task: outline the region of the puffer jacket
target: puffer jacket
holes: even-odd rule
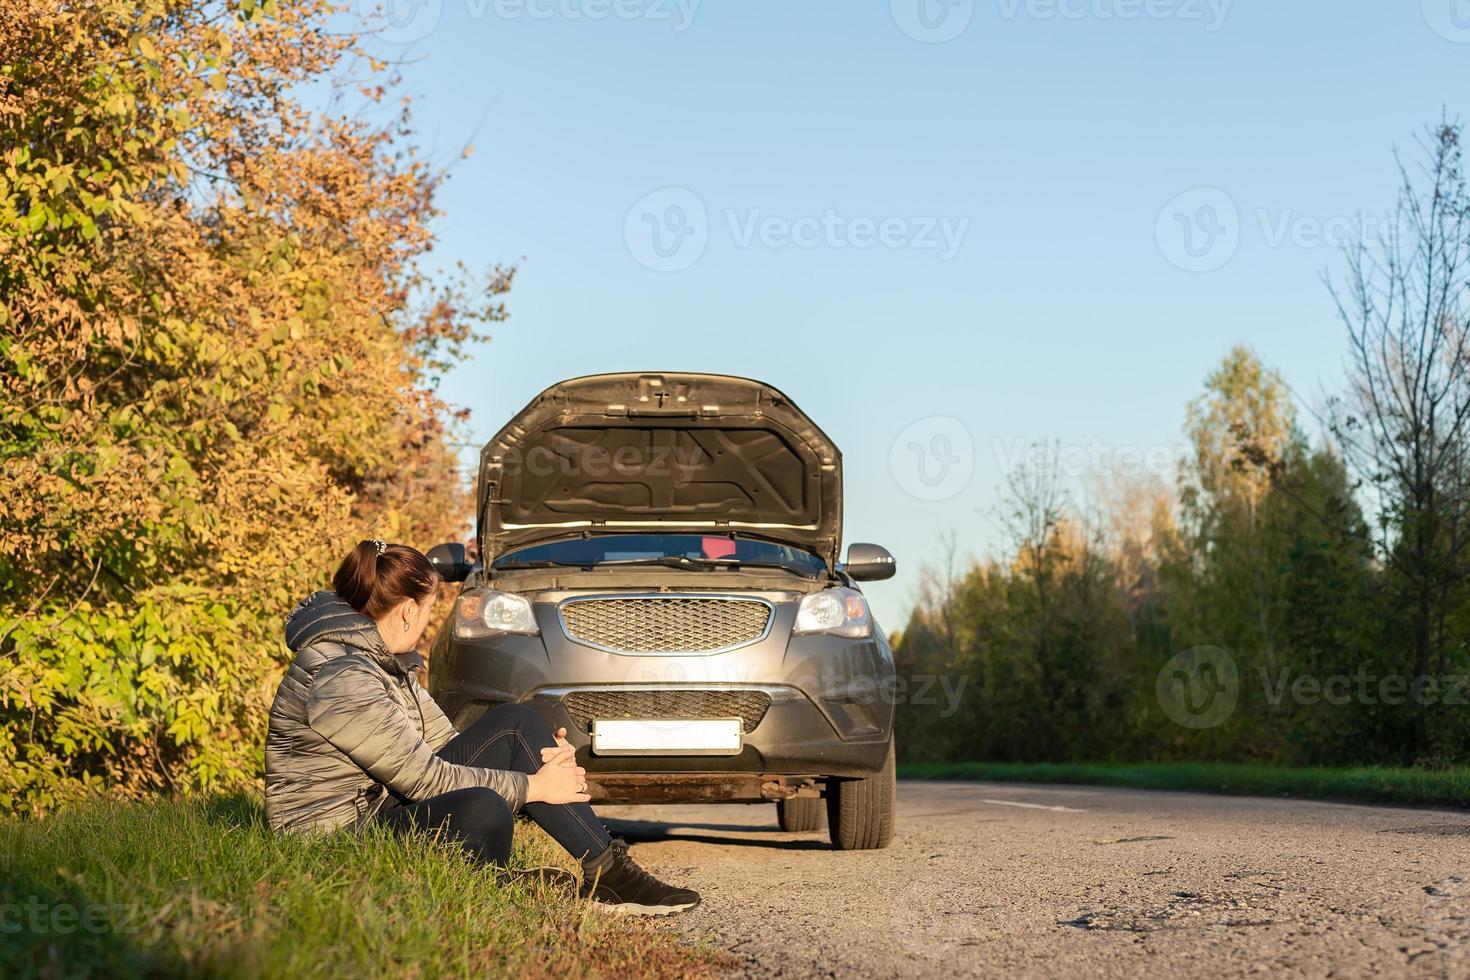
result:
[[[411,802],[466,787],[488,787],[502,796],[514,811],[524,804],[528,788],[526,774],[458,765],[441,760],[435,753],[456,734],[455,728],[413,676],[407,664],[388,651],[375,624],[331,591],[322,591],[301,602],[286,620],[286,643],[296,656],[280,685],[270,711],[266,751],[266,812],[273,828],[287,830],[329,830],[361,823],[382,807],[392,793]]]

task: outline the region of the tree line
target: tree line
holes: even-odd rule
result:
[[[951,675],[966,691],[953,712],[922,704],[899,705],[900,753],[905,759],[1247,761],[1311,764],[1388,763],[1436,766],[1470,762],[1470,613],[1466,454],[1470,447],[1470,207],[1462,166],[1460,123],[1447,121],[1426,131],[1411,162],[1402,162],[1390,233],[1362,234],[1345,251],[1341,269],[1324,277],[1346,335],[1343,384],[1309,407],[1248,348],[1230,350],[1184,415],[1189,450],[1172,478],[1115,479],[1078,491],[1059,465],[1060,446],[1040,444],[1008,476],[997,517],[1006,542],[1001,554],[967,564],[949,535],[894,650],[902,674]]]

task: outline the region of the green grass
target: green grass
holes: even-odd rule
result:
[[[0,821],[0,977],[263,976],[298,977],[576,975],[700,976],[711,973],[723,955],[705,946],[691,947],[655,925],[599,913],[573,895],[541,885],[498,885],[491,870],[471,864],[449,843],[425,839],[401,840],[382,830],[309,839],[270,833],[258,802],[243,797],[123,804],[100,801],[79,805],[39,821]],[[536,827],[518,825],[513,866],[571,863]]]
[[[1369,802],[1470,807],[1470,766],[1439,770],[1374,766],[1346,768],[1322,767],[1289,767],[1258,764],[1192,763],[1079,763],[1072,764],[959,762],[955,763],[908,763],[899,765],[899,778],[1089,784],[1160,790],[1198,791],[1242,795],[1285,796]]]

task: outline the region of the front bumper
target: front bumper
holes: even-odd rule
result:
[[[567,695],[588,691],[648,690],[647,686],[629,687],[544,687],[519,700],[535,709],[553,730],[565,727],[579,763],[589,772],[589,785],[603,777],[627,774],[681,774],[711,777],[742,775],[814,777],[829,776],[863,777],[881,769],[891,734],[887,727],[868,726],[859,737],[843,738],[832,719],[795,688],[774,686],[731,688],[688,687],[692,691],[729,690],[758,690],[772,698],[759,724],[742,735],[742,749],[737,756],[600,756],[592,754],[591,733],[583,720],[567,708]],[[451,715],[457,728],[464,729],[501,700],[468,699],[462,699]],[[732,783],[738,781],[713,778],[688,782]],[[665,780],[665,785],[676,785],[678,781]]]
[[[777,602],[769,632],[758,642],[706,655],[642,656],[599,650],[568,639],[553,603],[535,603],[540,636],[500,636],[483,640],[454,639],[447,628],[437,640],[430,666],[430,692],[461,731],[496,704],[520,701],[536,709],[553,729],[565,727],[596,801],[651,800],[779,799],[797,792],[809,796],[811,782],[828,776],[864,778],[882,769],[892,736],[893,702],[885,694],[894,675],[891,654],[881,632],[859,640],[820,635],[791,635],[795,604]],[[727,756],[689,755],[594,756],[586,709],[571,710],[577,696],[648,692],[740,692],[762,696],[770,702],[758,718],[746,718],[740,754]],[[683,715],[674,710],[654,717],[704,717],[736,715],[732,710]]]

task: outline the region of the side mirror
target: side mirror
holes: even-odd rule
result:
[[[461,543],[447,543],[435,546],[428,551],[426,557],[446,582],[463,582],[474,568],[468,557],[466,546]]]
[[[856,581],[877,581],[892,578],[896,572],[896,559],[885,547],[869,543],[854,543],[849,546],[843,569],[849,577]]]

